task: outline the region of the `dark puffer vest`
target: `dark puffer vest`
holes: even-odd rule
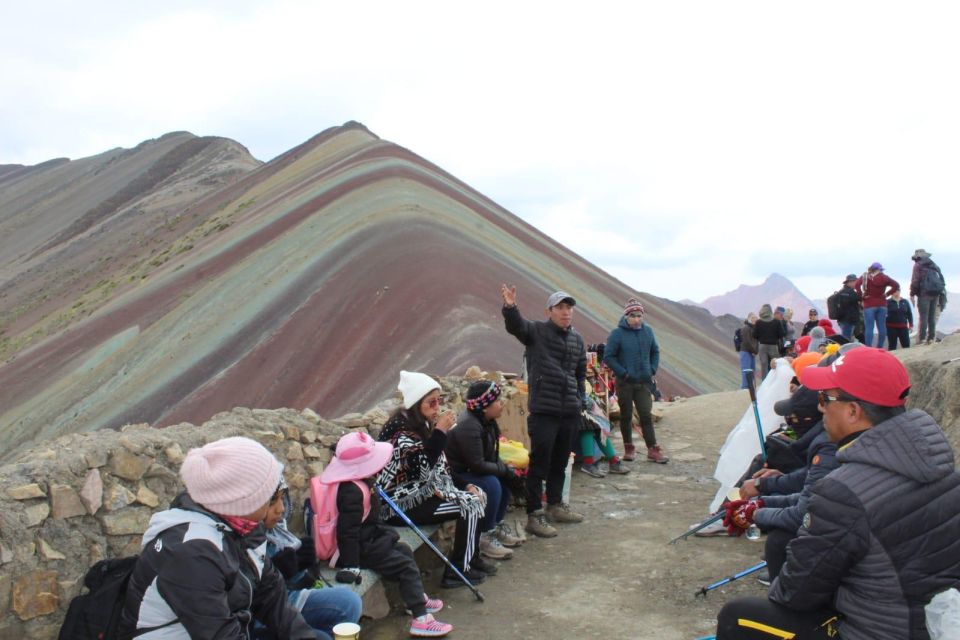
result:
[[[564,329],[549,321],[531,321],[523,319],[517,306],[502,308],[506,330],[526,346],[525,353],[528,373],[529,395],[529,412],[555,416],[571,416],[580,414],[582,407],[582,398],[585,392],[586,356],[583,338],[574,328]]]

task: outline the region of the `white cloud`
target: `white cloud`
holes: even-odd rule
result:
[[[34,163],[56,156],[82,157],[176,130],[235,138],[266,160],[333,125],[356,118],[376,133],[427,157],[638,289],[673,298],[702,298],[763,279],[771,270],[817,287],[879,258],[906,273],[909,253],[920,245],[934,252],[951,282],[960,278],[960,254],[946,251],[960,203],[955,181],[960,169],[960,84],[952,81],[960,49],[955,33],[960,7],[947,1],[906,7],[898,3],[654,3],[487,2],[481,6],[452,3],[175,1],[158,5],[104,1],[78,4],[60,0],[6,8],[0,27],[0,162]]]

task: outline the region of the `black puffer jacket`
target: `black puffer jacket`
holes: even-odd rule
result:
[[[573,416],[581,413],[585,390],[586,356],[583,338],[573,328],[563,329],[549,321],[530,321],[523,318],[516,306],[502,308],[506,330],[527,347],[525,352],[528,371],[529,397],[528,406],[530,412],[556,416]]]
[[[467,472],[478,475],[491,475],[499,477],[508,477],[510,472],[506,464],[499,459],[499,427],[495,420],[485,420],[469,410],[464,410],[458,417],[456,427],[449,431],[445,451],[454,479],[460,487],[463,483],[459,475]]]
[[[856,290],[845,286],[839,290],[837,321],[849,324],[855,324],[859,321],[861,313],[860,297]]]
[[[955,469],[954,454],[938,424],[924,411],[911,410],[869,429],[848,445],[841,444],[837,458],[841,466],[815,485],[799,536],[790,543],[786,563],[770,590],[769,598],[793,609],[808,611],[831,606],[843,615],[839,636],[845,640],[883,640],[928,639],[924,607],[937,592],[960,585],[960,476]]]

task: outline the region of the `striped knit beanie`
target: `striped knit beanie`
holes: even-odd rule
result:
[[[630,298],[627,302],[624,307],[624,315],[628,315],[635,312],[644,313],[644,308],[640,302],[635,298]]]

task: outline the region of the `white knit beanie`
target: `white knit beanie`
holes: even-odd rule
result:
[[[426,374],[415,372],[401,371],[398,389],[401,393],[403,397],[403,404],[405,409],[411,409],[430,392],[434,390],[440,390],[441,388],[438,382]]]
[[[268,503],[278,488],[282,474],[282,466],[268,449],[256,441],[243,437],[229,437],[190,450],[181,466],[180,475],[191,498],[200,505],[218,515],[241,516],[252,514]]]

